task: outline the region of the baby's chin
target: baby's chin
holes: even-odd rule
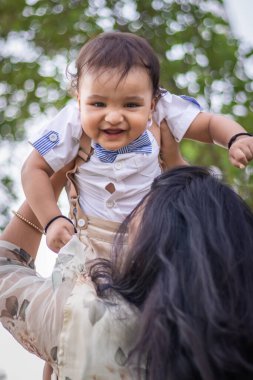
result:
[[[106,150],[113,151],[118,150],[129,145],[132,141],[126,138],[126,134],[125,131],[123,131],[119,133],[102,133],[104,134],[104,138],[102,139],[98,139],[97,143],[103,148]]]

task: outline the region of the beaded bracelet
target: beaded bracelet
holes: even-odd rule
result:
[[[13,210],[12,213],[21,220],[32,227],[36,230],[40,232],[42,234],[46,233],[44,231],[44,230],[39,227],[32,222],[27,219],[22,215],[20,213]]]
[[[60,218],[63,218],[67,220],[73,225],[75,233],[77,233],[77,231],[72,221],[72,220],[67,217],[63,215],[59,215],[53,218],[46,224],[45,229],[44,228],[45,234],[46,234],[49,227],[54,221]]]
[[[236,135],[232,136],[228,143],[228,149],[230,149],[231,145],[234,143],[237,138],[238,137],[243,135],[248,136],[253,136],[253,135],[249,133],[244,133],[243,131],[242,133],[234,134]]]

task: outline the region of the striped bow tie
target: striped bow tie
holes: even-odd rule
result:
[[[112,151],[104,149],[102,146],[97,143],[94,144],[94,148],[96,156],[101,160],[99,161],[111,163],[114,162],[118,154],[133,153],[131,152],[138,153],[151,153],[152,151],[152,145],[147,132],[146,130],[141,136],[128,145],[117,150],[112,150]]]

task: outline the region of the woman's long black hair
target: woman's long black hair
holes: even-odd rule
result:
[[[253,214],[241,198],[231,189],[222,183],[205,169],[197,167],[181,167],[163,174],[154,181],[151,191],[126,220],[119,231],[118,239],[119,244],[129,229],[129,250],[125,255],[122,262],[122,252],[117,252],[118,262],[114,267],[111,286],[128,301],[138,306],[141,312],[139,334],[136,346],[131,354],[141,360],[147,360],[147,379],[158,380],[238,380],[253,379]]]

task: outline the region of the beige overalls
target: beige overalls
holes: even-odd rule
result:
[[[79,202],[79,190],[75,178],[75,174],[78,170],[79,166],[88,161],[93,152],[90,140],[87,135],[83,134],[80,141],[80,148],[76,159],[74,168],[67,172],[68,183],[67,190],[70,206],[69,216],[73,222],[78,232],[78,236],[82,242],[90,244],[94,253],[94,257],[110,258],[111,254],[112,244],[116,233],[119,227],[120,223],[87,216],[81,208]],[[168,127],[161,129],[156,125],[154,123],[150,130],[154,136],[160,148],[160,152],[159,163],[163,171],[169,167],[169,144],[170,138],[167,138],[166,133],[169,133]],[[109,185],[106,190],[110,191]],[[162,138],[162,144],[161,141],[161,136]]]

